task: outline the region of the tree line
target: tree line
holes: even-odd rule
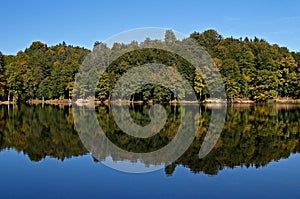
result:
[[[196,40],[211,56],[214,62],[220,71],[224,82],[227,99],[243,98],[260,101],[282,97],[300,98],[300,53],[291,52],[285,47],[281,47],[276,44],[270,44],[266,41],[255,37],[251,40],[247,37],[238,39],[230,37],[224,38],[214,30],[207,30],[202,33],[194,32],[188,37]],[[77,93],[73,89],[75,76],[82,62],[91,51],[85,48],[68,45],[64,42],[54,46],[48,46],[41,42],[37,41],[32,43],[30,47],[13,55],[4,55],[0,52],[0,100],[26,101],[32,99],[70,99]],[[95,42],[94,49],[103,48],[108,54],[115,49],[127,51],[111,64],[102,75],[96,88],[96,99],[103,101],[111,98],[112,90],[119,79],[130,68],[148,63],[160,63],[176,69],[186,78],[194,90],[199,100],[203,100],[209,96],[209,91],[201,74],[189,63],[181,57],[165,51],[156,49],[135,50],[139,47],[151,42],[163,46],[175,44],[180,44],[172,31],[167,30],[164,40],[152,40],[148,38],[143,42],[139,43],[133,40],[130,44],[116,43],[110,48],[100,42]],[[150,100],[167,102],[177,98],[168,88],[157,85],[146,85],[140,88],[132,95],[131,100],[149,101]],[[175,87],[179,80],[170,78]],[[79,97],[89,97],[84,93],[79,93]]]
[[[71,97],[74,83],[74,77],[86,55],[91,51],[80,47],[67,46],[65,42],[54,46],[49,47],[45,44],[39,41],[31,43],[31,46],[23,51],[19,51],[16,55],[1,55],[1,65],[0,70],[1,74],[0,79],[1,83],[0,96],[0,100],[7,100],[24,101],[32,99],[46,99],[65,98],[67,99]]]

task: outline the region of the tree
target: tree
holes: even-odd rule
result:
[[[24,52],[20,51],[17,55],[0,55],[0,99],[18,99],[22,101],[33,99],[47,99],[87,97],[94,94],[91,87],[92,82],[99,81],[96,90],[96,97],[101,100],[111,99],[112,90],[119,79],[132,68],[141,66],[150,63],[156,63],[171,67],[179,72],[190,84],[199,98],[210,97],[208,94],[219,96],[208,92],[208,85],[215,90],[220,90],[221,86],[213,83],[216,76],[209,65],[199,66],[206,70],[208,74],[201,74],[195,70],[194,66],[182,57],[162,49],[166,49],[171,45],[176,48],[180,46],[187,54],[191,51],[189,39],[192,38],[208,52],[220,71],[225,84],[226,95],[231,99],[240,97],[263,101],[278,97],[287,97],[300,98],[300,53],[291,52],[285,47],[281,47],[276,44],[271,45],[266,41],[256,37],[252,39],[236,39],[232,37],[224,38],[214,30],[207,30],[202,33],[194,32],[187,38],[179,41],[171,30],[166,30],[164,40],[155,40],[147,38],[141,43],[134,41],[128,44],[116,43],[110,48],[101,42],[95,42],[93,54],[89,54],[90,50],[84,48],[71,46],[63,42],[54,46],[49,46],[39,41],[33,42]],[[154,100],[166,102],[177,98],[169,89],[157,85],[147,84],[137,90],[130,100]],[[168,81],[172,83],[172,88],[179,92],[181,96],[188,95],[184,90],[178,91],[180,78],[170,75]],[[141,81],[146,77],[136,73],[130,81]],[[110,64],[105,71],[99,71],[98,62],[106,66]],[[74,90],[75,73],[79,87]],[[82,63],[85,69],[77,73]],[[86,56],[90,56],[87,63],[83,63]],[[148,45],[161,47],[159,48],[147,48]],[[103,74],[101,80],[99,74]]]
[[[195,72],[194,87],[195,92],[198,94],[198,99],[201,100],[202,95],[204,91],[205,86],[204,81],[201,75],[199,70],[196,69]]]
[[[241,92],[241,85],[240,83],[242,79],[241,76],[239,68],[238,62],[232,59],[227,59],[223,61],[222,66],[221,73],[223,76],[223,80],[225,84],[225,88],[228,99],[229,97],[232,101],[232,99],[239,96]]]
[[[190,37],[194,39],[203,47],[207,50],[210,55],[213,55],[213,47],[214,47],[222,40],[222,36],[217,33],[217,31],[210,29],[211,30],[207,30],[202,33],[195,32],[190,35]]]
[[[166,44],[166,45],[170,45],[177,41],[176,37],[173,31],[171,30],[166,30],[165,34],[165,38],[164,40]]]
[[[5,65],[4,60],[4,56],[0,50],[0,100],[1,98],[3,99],[5,95],[6,86],[6,82],[5,73],[4,75],[5,71],[4,67]]]
[[[280,60],[278,63],[279,67],[279,86],[278,90],[281,96],[288,97],[286,96],[291,96],[294,94],[295,90],[294,91],[295,87],[297,89],[298,88],[297,79],[298,65],[292,55],[288,55]]]

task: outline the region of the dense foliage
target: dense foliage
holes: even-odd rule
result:
[[[291,52],[285,47],[270,44],[265,40],[256,38],[252,39],[246,38],[242,39],[224,38],[214,30],[208,30],[202,33],[194,32],[189,36],[195,40],[210,54],[221,73],[225,86],[226,94],[228,99],[241,98],[246,98],[259,101],[263,101],[279,97],[285,97],[300,98],[300,53]],[[30,47],[14,56],[0,54],[0,99],[25,101],[31,99],[42,99],[73,98],[74,77],[84,59],[90,51],[79,47],[68,46],[64,43],[50,47],[38,41],[33,43]],[[188,80],[200,99],[204,99],[209,96],[207,88],[200,73],[180,57],[160,50],[153,49],[135,50],[137,46],[141,46],[150,42],[155,42],[162,46],[176,43],[177,39],[172,31],[166,31],[164,41],[146,39],[143,43],[138,43],[134,41],[129,44],[123,44],[115,43],[110,49],[100,42],[95,42],[94,48],[104,47],[108,53],[111,49],[123,49],[127,52],[112,63],[102,76],[96,89],[96,98],[103,101],[110,99],[113,87],[121,76],[132,67],[154,62],[164,64],[176,69]],[[155,85],[147,85],[136,92],[130,100],[140,100],[144,101],[153,100],[167,102],[176,98],[171,91],[161,86]],[[81,93],[81,97],[87,97],[85,93]],[[175,86],[177,81],[171,79]]]
[[[1,86],[0,93],[2,100],[14,98],[16,100],[23,101],[31,99],[40,99],[67,98],[71,97],[72,89],[74,82],[74,78],[81,64],[85,57],[90,51],[86,49],[78,47],[68,46],[64,43],[55,46],[49,47],[47,45],[40,42],[33,42],[32,45],[23,52],[22,51],[18,52],[16,56],[4,56],[4,66],[1,66],[2,70],[0,70],[1,74],[0,78],[1,82]]]
[[[272,45],[262,39],[255,38],[250,40],[246,37],[245,39],[223,38],[214,30],[208,30],[201,34],[195,32],[190,36],[196,39],[210,53],[221,72],[225,84],[227,97],[232,98],[241,97],[245,97],[256,100],[262,100],[271,99],[277,97],[299,97],[300,93],[300,78],[299,53],[290,53],[286,47],[280,47],[276,44]]]

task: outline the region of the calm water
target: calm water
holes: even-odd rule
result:
[[[137,161],[135,157],[126,160],[108,152],[103,152],[101,158],[97,160],[87,151],[75,129],[72,109],[68,107],[62,108],[51,106],[29,106],[21,105],[13,107],[0,106],[0,188],[1,198],[100,198],[111,196],[127,197],[152,198],[157,196],[211,198],[300,198],[300,119],[300,107],[290,105],[272,106],[262,105],[243,107],[228,107],[224,129],[213,150],[204,159],[199,159],[198,153],[206,133],[210,121],[211,107],[201,107],[200,126],[193,142],[187,151],[172,164],[160,170],[154,172],[141,174],[130,174],[117,171],[105,166],[101,162],[106,158],[110,158],[120,162],[125,161],[130,165]],[[136,138],[126,135],[116,126],[110,109],[106,107],[97,107],[96,112],[99,123],[109,139],[119,147],[131,152],[147,152],[154,151],[168,144],[176,134],[180,123],[180,116],[185,108],[166,106],[168,116],[165,126],[159,134],[147,139]],[[136,106],[130,110],[131,117],[138,125],[145,125],[150,122],[147,106]]]

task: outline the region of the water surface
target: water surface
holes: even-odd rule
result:
[[[14,197],[47,198],[80,198],[84,197],[97,198],[111,196],[130,197],[144,197],[165,196],[184,197],[188,196],[209,197],[251,198],[255,197],[274,198],[298,198],[300,194],[300,186],[298,182],[300,175],[300,141],[300,107],[289,105],[273,106],[261,105],[242,107],[228,107],[224,129],[213,150],[204,159],[199,159],[198,153],[209,124],[211,112],[211,107],[201,107],[200,125],[193,142],[188,150],[172,164],[158,171],[142,174],[133,174],[123,173],[104,166],[100,161],[109,158],[115,161],[126,161],[130,164],[137,161],[135,157],[125,160],[115,154],[111,154],[107,151],[103,153],[103,159],[96,159],[85,148],[74,126],[73,116],[71,107],[39,106],[32,106],[21,105],[13,107],[0,106],[0,189],[2,198]],[[156,150],[166,145],[174,138],[180,123],[180,115],[185,107],[166,106],[168,117],[166,124],[158,135],[145,139],[134,138],[125,134],[116,126],[109,108],[104,106],[96,108],[97,117],[108,138],[119,147],[134,152],[144,152]],[[130,111],[132,118],[137,124],[142,125],[149,123],[148,106],[134,106]],[[146,162],[154,165],[159,162]]]

